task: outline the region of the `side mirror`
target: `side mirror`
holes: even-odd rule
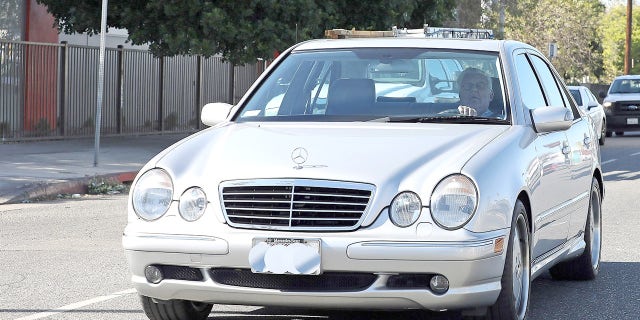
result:
[[[201,115],[201,119],[202,123],[208,126],[213,126],[226,120],[233,106],[227,103],[208,103],[202,108]]]
[[[587,110],[590,110],[598,106],[599,104],[596,102],[593,101],[591,102],[587,105]]]
[[[573,113],[569,110],[563,107],[540,107],[530,111],[532,121],[536,132],[541,133],[557,131],[562,131],[570,128],[574,118]]]

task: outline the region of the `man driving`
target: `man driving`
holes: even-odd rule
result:
[[[474,116],[494,117],[497,115],[489,109],[489,105],[494,96],[492,87],[492,83],[488,75],[482,70],[475,68],[467,68],[458,76],[459,93],[460,105],[458,108],[460,114]]]

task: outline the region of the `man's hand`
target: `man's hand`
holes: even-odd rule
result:
[[[475,116],[477,115],[477,111],[473,108],[466,106],[459,106],[458,109],[460,113],[460,114],[470,116]]]

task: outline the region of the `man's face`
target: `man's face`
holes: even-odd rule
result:
[[[479,74],[470,74],[465,76],[460,85],[460,90],[459,94],[460,100],[460,104],[466,106],[476,109],[478,115],[484,113],[488,108],[490,103],[493,98],[493,93],[489,86],[489,79]]]

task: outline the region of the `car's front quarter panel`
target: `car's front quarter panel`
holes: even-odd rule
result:
[[[484,232],[492,230],[509,229],[515,201],[521,192],[529,193],[536,190],[540,183],[541,171],[534,144],[536,135],[530,127],[524,126],[513,126],[486,146],[470,159],[463,169],[462,173],[472,178],[476,183],[478,187],[479,198],[477,211],[472,220],[464,228],[474,232]]]

